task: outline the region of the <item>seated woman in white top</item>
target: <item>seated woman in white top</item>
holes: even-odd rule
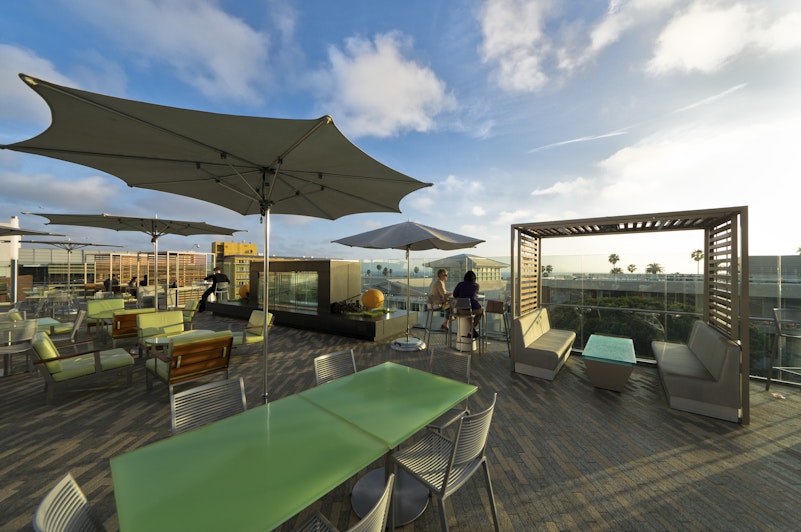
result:
[[[437,273],[437,277],[432,283],[429,293],[429,301],[432,309],[441,309],[445,310],[445,320],[440,328],[447,330],[449,321],[456,318],[451,316],[449,299],[450,297],[450,292],[446,291],[445,282],[448,276],[447,270],[443,269],[439,269]]]

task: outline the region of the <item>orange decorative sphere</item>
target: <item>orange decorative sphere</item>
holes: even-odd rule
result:
[[[248,283],[244,285],[240,286],[238,292],[241,299],[247,299],[249,296],[250,287]]]
[[[384,294],[380,291],[376,289],[369,289],[363,293],[361,300],[364,307],[371,309],[376,309],[382,307],[384,303]]]

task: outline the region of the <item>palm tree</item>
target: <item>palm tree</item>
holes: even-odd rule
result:
[[[651,274],[658,274],[663,272],[664,270],[663,266],[658,263],[652,263],[647,265],[646,269],[646,273]]]
[[[697,264],[697,274],[701,273],[700,272],[700,261],[704,259],[704,254],[702,250],[698,249],[699,250],[696,250],[691,253],[691,257]]]
[[[548,277],[552,273],[553,269],[552,265],[546,265],[545,267],[545,271]]]
[[[621,274],[623,273],[623,270],[619,267],[615,267],[610,270],[610,273],[614,275]]]
[[[418,275],[419,271],[419,267],[417,266],[415,266],[413,270],[414,272],[415,278]]]
[[[628,265],[627,270],[630,272],[628,273],[633,273],[636,271],[637,267],[637,266],[633,264],[629,264],[631,265]]]
[[[797,252],[800,256],[801,254],[801,247],[800,247],[797,249]]]
[[[616,264],[620,259],[619,255],[614,253],[609,255],[608,260],[612,265],[613,267],[612,271],[610,273],[614,274],[620,272],[616,272]]]
[[[372,270],[368,269],[366,271],[366,275],[368,278],[371,274],[371,271]]]

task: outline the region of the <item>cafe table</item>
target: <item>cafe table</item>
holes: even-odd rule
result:
[[[120,531],[187,530],[272,530],[386,453],[386,444],[296,395],[284,398],[202,427],[166,439],[111,459],[111,467]]]
[[[305,391],[300,394],[319,406],[348,421],[385,442],[389,452],[477,390],[476,386],[393,363],[384,363]],[[395,517],[398,527],[411,522],[421,515],[428,503],[428,490],[411,476],[403,474],[397,477],[394,492]],[[351,495],[352,506],[357,514],[362,518],[382,495],[387,471],[378,468],[363,476],[355,485]]]
[[[272,530],[380,458],[388,456],[392,449],[441,414],[474,392],[477,387],[395,364],[385,363],[306,391],[152,444],[110,459],[120,530]]]

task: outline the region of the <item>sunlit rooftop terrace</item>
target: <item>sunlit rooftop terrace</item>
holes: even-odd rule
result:
[[[797,389],[774,384],[767,393],[761,380],[751,382],[751,423],[743,425],[668,409],[655,367],[637,366],[623,393],[595,389],[587,378],[581,358],[574,354],[553,382],[511,373],[505,342],[491,341],[487,353],[474,356],[471,379],[479,388],[470,405],[478,410],[497,392],[499,397],[489,441],[488,453],[502,530],[788,530],[797,527],[801,494],[801,396]],[[39,375],[22,372],[0,379],[0,431],[3,443],[0,453],[0,529],[28,530],[36,507],[48,489],[68,471],[74,475],[108,530],[118,529],[109,458],[170,436],[169,407],[164,386],[146,392],[141,359],[137,359],[132,386],[71,390],[60,395],[52,406],[46,404]],[[377,343],[278,326],[270,331],[270,397],[274,400],[314,386],[313,357],[331,351],[353,347],[359,369],[390,361],[425,368],[426,353],[393,351],[387,343]],[[492,527],[482,478],[479,474],[448,502],[452,530],[486,530]],[[230,376],[244,378],[249,408],[261,405],[261,354],[258,345],[234,352]],[[288,530],[314,508],[320,510],[342,529],[357,521],[348,501],[353,480],[333,491],[283,527]],[[243,327],[243,322],[206,313],[197,316],[197,327],[216,329]],[[438,530],[439,518],[435,503],[417,520],[401,530]],[[441,347],[445,335],[435,333],[430,344]]]

